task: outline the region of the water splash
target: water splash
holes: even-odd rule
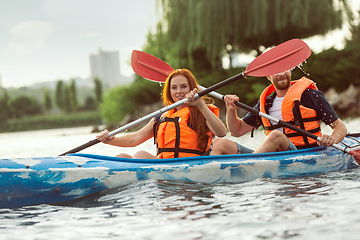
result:
[[[307,63],[306,60],[302,63],[301,63],[297,66],[306,76],[310,76],[310,74],[306,72],[303,68],[303,63]]]
[[[310,74],[306,72],[303,68],[303,63],[307,63],[306,60],[305,61],[294,67],[285,71],[275,74],[274,75],[274,76],[279,75],[284,75],[285,73],[289,71],[293,71],[295,68],[299,68],[306,76],[310,76]]]

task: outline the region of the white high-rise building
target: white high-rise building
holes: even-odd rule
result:
[[[99,53],[95,55],[90,55],[90,61],[91,77],[92,81],[95,77],[99,78],[105,88],[109,88],[118,85],[122,85],[121,81],[120,68],[119,59],[119,55],[118,51],[104,51],[99,48]]]

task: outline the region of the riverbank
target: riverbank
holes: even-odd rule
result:
[[[360,115],[360,87],[357,87],[352,84],[350,84],[348,88],[342,92],[338,93],[334,87],[330,88],[327,92],[326,90],[325,95],[328,100],[334,109],[337,113],[337,114],[343,118],[350,118],[359,117]]]
[[[0,132],[12,132],[34,130],[48,129],[72,127],[87,126],[94,126],[93,131],[99,131],[103,130],[99,126],[103,124],[99,111],[88,111],[84,112],[81,112],[57,115],[51,115],[28,117],[17,119],[10,119],[4,123],[0,123]],[[326,97],[334,109],[342,119],[355,118],[360,116],[360,87],[356,87],[351,84],[345,91],[338,93],[333,87],[324,93]],[[119,126],[123,126],[160,109],[164,106],[160,101],[153,104],[145,105],[130,114],[126,115],[122,121],[116,124],[111,124],[106,127],[110,130],[114,130]],[[223,102],[217,100],[215,104],[219,107],[221,120],[225,122],[225,114],[226,110],[225,105]],[[128,130],[130,131],[135,131],[145,125],[149,121],[147,120],[142,123]],[[239,108],[238,116],[244,116],[248,111]]]
[[[27,117],[15,119],[8,119],[6,122],[0,123],[0,133],[9,132],[13,132],[35,130],[49,129],[60,128],[74,127],[85,126],[98,125],[102,124],[102,120],[99,111],[87,111],[83,112],[71,113],[66,114],[56,115],[47,115],[41,116]]]

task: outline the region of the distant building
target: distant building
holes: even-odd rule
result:
[[[128,83],[127,79],[122,77],[120,73],[119,55],[118,51],[104,51],[99,48],[99,53],[95,55],[90,55],[90,59],[91,79],[99,78],[105,88],[110,88],[118,85],[122,85]]]

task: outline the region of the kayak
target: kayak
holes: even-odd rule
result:
[[[207,183],[236,183],[248,181],[263,177],[270,178],[290,178],[307,176],[334,171],[339,171],[359,167],[351,155],[330,147],[318,147],[309,149],[291,151],[268,153],[194,157],[171,159],[129,159],[106,156],[79,153],[56,157],[47,157],[0,159],[0,208],[13,208],[44,203],[49,204],[69,201],[105,190],[120,187],[138,181],[151,179],[158,180],[172,180]],[[347,147],[359,145],[360,137],[346,137],[341,143]]]

